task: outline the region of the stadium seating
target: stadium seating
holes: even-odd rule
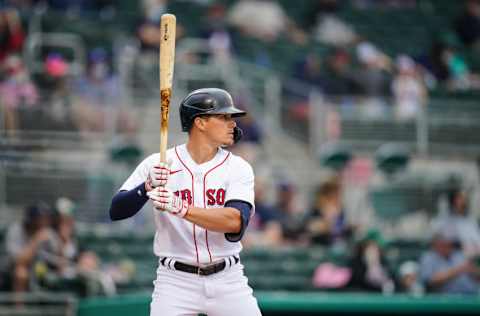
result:
[[[329,262],[341,266],[347,266],[352,252],[350,248],[341,249],[337,248],[313,247],[282,247],[280,248],[250,248],[243,251],[241,259],[250,283],[257,290],[274,290],[307,291],[316,290],[312,283],[312,279],[315,269],[322,263]],[[135,272],[133,279],[126,283],[118,285],[119,293],[130,293],[147,292],[152,289],[152,283],[154,279],[157,261],[151,252],[152,235],[125,234],[120,235],[109,233],[105,234],[85,233],[81,235],[80,241],[83,247],[96,251],[100,256],[106,265],[120,262],[127,259],[133,261]],[[395,240],[387,244],[386,252],[388,261],[394,272],[404,260],[416,260],[425,248],[425,244],[421,241],[411,240]]]
[[[418,56],[427,52],[435,35],[449,28],[460,7],[457,1],[421,0],[420,10],[407,9],[385,10],[360,9],[344,5],[338,15],[392,57],[402,53]],[[27,169],[10,169],[5,172],[5,203],[17,206],[18,201],[31,202],[42,199],[52,202],[61,195],[75,199],[81,210],[75,217],[88,223],[106,221],[109,198],[118,186],[117,179],[107,172],[97,174],[78,169],[66,171],[55,161],[36,173],[29,173]],[[258,291],[284,290],[300,292],[319,290],[312,285],[312,277],[319,264],[329,261],[341,266],[348,265],[352,249],[330,249],[322,247],[285,247],[276,249],[250,248],[244,251],[241,258],[251,285]],[[480,110],[478,106],[479,92],[453,92],[441,88],[431,91],[424,122],[428,136],[429,153],[437,157],[446,155],[465,158],[464,154],[477,155],[480,149]],[[332,47],[311,41],[305,46],[295,46],[283,37],[275,42],[266,44],[232,30],[234,48],[239,60],[266,66],[251,71],[252,66],[239,67],[239,74],[260,105],[266,104],[265,79],[277,75],[284,90],[292,73],[293,65],[307,52],[314,52],[323,58],[331,52]],[[158,260],[152,253],[152,233],[143,234],[114,232],[110,229],[97,231],[93,228],[80,232],[79,239],[82,248],[94,250],[99,256],[104,266],[130,264],[134,272],[132,279],[118,284],[118,293],[151,292]],[[451,187],[447,179],[416,171],[412,174],[407,174],[402,182],[388,181],[377,187],[369,187],[368,198],[377,215],[384,220],[394,221],[410,212],[423,210],[431,215],[436,212],[438,197]],[[387,141],[405,145],[414,152],[418,149],[418,121],[396,121],[392,115],[373,119],[361,116],[361,100],[352,102],[352,107],[341,113],[338,144],[347,146],[353,152],[371,153]],[[118,2],[119,11],[114,19],[101,19],[96,16],[75,16],[49,12],[42,18],[42,30],[49,32],[69,32],[81,35],[88,49],[100,46],[113,52],[115,40],[125,35],[134,36],[140,12],[139,4],[135,1],[123,0]],[[99,152],[107,148],[105,140],[76,141],[66,136],[66,142],[58,132],[58,145],[46,144],[31,134],[24,134],[29,143],[22,143],[13,149],[34,152],[31,156],[13,157],[1,146],[0,159],[30,164],[33,156],[39,161],[40,152],[61,148],[63,156],[74,149],[88,151],[93,147]],[[168,10],[177,15],[178,21],[186,29],[186,36],[198,36],[206,6],[192,1],[169,1]],[[52,120],[46,113],[20,109],[20,128],[34,130],[76,133],[74,125],[69,119],[61,122]],[[395,272],[403,261],[418,259],[427,246],[423,240],[395,240],[387,244],[386,251],[389,267]],[[305,170],[294,170],[303,158],[299,157],[304,147],[285,146],[284,135],[276,131],[267,131],[283,141],[275,154],[293,162],[288,165],[300,179],[306,173],[304,181],[317,181],[310,166],[304,165]],[[309,9],[308,5],[298,5],[296,1],[283,0],[279,1],[298,23]],[[480,70],[480,58],[478,54],[461,50],[473,69]],[[111,158],[138,158],[138,152],[134,150],[110,151]],[[326,165],[340,170],[349,158],[344,155],[330,160]],[[146,131],[157,136],[157,115],[138,115],[152,121],[156,132]],[[4,256],[3,241],[5,229],[0,229],[0,261]],[[304,140],[309,132],[308,125],[301,122],[300,130]],[[293,125],[291,119],[285,115],[285,125]],[[206,85],[207,80],[187,86]],[[268,112],[266,105],[260,110]]]

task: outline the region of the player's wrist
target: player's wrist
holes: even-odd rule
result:
[[[185,218],[188,213],[189,205],[187,201],[182,199],[178,198],[178,200],[173,202],[174,207],[170,210],[172,214],[181,218]]]
[[[152,187],[151,179],[149,178],[145,181],[144,185],[146,193],[147,192],[149,192],[153,190],[153,185]]]

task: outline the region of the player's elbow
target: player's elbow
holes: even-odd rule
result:
[[[112,199],[111,204],[109,210],[109,216],[112,221],[117,221],[126,218],[125,214],[125,208],[123,207],[121,202],[117,195]]]
[[[111,204],[109,211],[109,216],[112,221],[116,221],[121,219],[121,218],[118,213],[119,212],[115,212],[115,208],[112,202],[112,206]]]
[[[238,233],[241,231],[242,227],[242,220],[240,212],[239,212],[235,210],[231,215],[231,219],[228,222],[229,226],[227,230],[228,232],[233,233]]]

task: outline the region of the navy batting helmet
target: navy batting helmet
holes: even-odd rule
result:
[[[230,114],[234,117],[238,117],[246,115],[246,112],[235,107],[231,96],[226,90],[215,88],[205,88],[201,89],[195,90],[186,96],[181,103],[180,108],[180,116],[182,128],[182,131],[186,132],[190,130],[194,120],[197,116],[215,114]]]

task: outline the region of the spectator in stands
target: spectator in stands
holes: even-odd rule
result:
[[[300,122],[302,124],[309,119],[310,106],[309,105],[309,93],[314,89],[321,91],[323,89],[325,78],[321,59],[319,55],[310,51],[308,54],[303,55],[294,63],[292,73],[294,78],[300,81],[300,86],[298,84],[292,85],[289,84],[285,85],[287,102],[288,102],[288,117]],[[297,88],[302,87],[302,89]]]
[[[24,41],[26,37],[24,33],[19,15],[16,9],[8,8],[0,8],[0,65],[6,60],[8,56],[17,54],[21,53]]]
[[[230,61],[231,56],[233,51],[232,38],[227,26],[226,17],[226,8],[224,4],[218,3],[214,3],[208,7],[207,11],[204,18],[203,29],[200,30],[200,37],[206,39],[216,61],[224,63]]]
[[[231,25],[241,30],[245,35],[256,38],[265,42],[275,42],[282,34],[286,34],[293,43],[304,45],[306,42],[306,36],[304,32],[296,26],[296,25],[288,16],[282,7],[278,2],[270,0],[240,0],[233,4],[228,13],[228,19]]]
[[[152,21],[147,18],[142,22],[138,28],[138,36],[141,45],[141,49],[143,53],[153,53],[158,51],[160,42],[159,37],[160,39],[159,21]]]
[[[453,39],[446,38],[447,45],[443,51],[442,54],[443,59],[449,70],[449,77],[447,83],[447,88],[454,91],[459,90],[467,90],[476,89],[480,88],[480,80],[477,74],[473,73],[470,68],[466,60],[462,55],[458,53],[457,48],[457,38],[451,38]]]
[[[75,229],[75,223],[74,214],[75,204],[68,198],[62,197],[56,200],[55,214],[53,218],[53,227],[56,233],[55,237],[56,247],[55,252],[49,256],[48,260],[44,260],[45,267],[51,269],[50,274],[55,276],[53,282],[48,279],[48,275],[45,273],[41,281],[43,286],[52,289],[62,287],[66,290],[78,290],[78,294],[82,296],[96,295],[103,294],[112,295],[116,293],[115,284],[110,276],[106,273],[102,273],[100,266],[100,259],[93,251],[81,249],[78,244]],[[68,281],[77,280],[81,283],[81,288],[68,289]]]
[[[320,59],[319,54],[315,53],[308,53],[299,61],[295,65],[293,72],[294,77],[310,85],[307,89],[300,90],[296,87],[292,88],[287,87],[289,107],[289,117],[299,122],[303,125],[310,120],[311,112],[317,110],[308,103],[310,95],[311,89],[317,89],[326,96],[324,104],[334,105],[329,107],[326,115],[327,129],[327,134],[329,139],[336,139],[341,131],[338,122],[338,109],[345,105],[348,111],[350,105],[352,105],[351,94],[355,92],[352,77],[351,61],[350,56],[346,50],[339,48],[332,51],[324,60]]]
[[[390,94],[391,78],[391,62],[389,57],[382,52],[375,46],[371,43],[367,41],[363,41],[358,44],[356,48],[357,58],[360,64],[360,68],[352,73],[352,78],[357,88],[360,95],[365,96],[365,115],[374,118],[384,116],[386,111],[386,103],[382,98]]]
[[[286,181],[282,181],[277,185],[276,192],[276,208],[279,212],[279,219],[282,229],[283,241],[286,243],[304,243],[305,241],[303,236],[302,219],[302,213],[297,207],[298,205],[296,188],[293,183]]]
[[[237,120],[237,125],[242,129],[243,133],[242,142],[252,143],[257,145],[261,145],[263,141],[263,134],[261,129],[257,122],[253,116],[247,114]]]
[[[258,123],[256,118],[252,115],[247,113],[246,115],[241,117],[236,120],[237,124],[242,130],[242,143],[258,146],[262,145],[264,138],[263,131]],[[234,99],[235,103],[241,110],[245,111],[250,112],[247,105],[247,99],[244,97]],[[244,96],[248,94],[248,91],[241,90],[239,94]]]
[[[158,73],[158,55],[160,43],[160,23],[161,15],[167,12],[168,0],[143,0],[142,5],[143,13],[137,24],[136,35],[140,44],[140,50],[138,58],[135,59],[135,81],[138,85],[138,87],[147,91],[158,89],[158,83],[151,79]],[[185,32],[180,20],[177,20],[176,33],[177,43],[178,45],[178,39],[182,37]],[[182,62],[191,63],[190,59],[196,60],[192,54],[188,54],[188,60],[183,56],[178,55],[177,57],[183,57]]]
[[[427,290],[440,293],[449,294],[462,294],[477,295],[479,290],[480,267],[476,266],[474,262],[466,258],[463,253],[455,248],[455,238],[448,226],[437,229],[434,233],[431,243],[430,249],[422,255],[420,262],[420,275],[423,282],[425,283]]]
[[[241,100],[236,100],[238,107],[243,110],[247,111],[247,114],[237,120],[237,126],[241,128],[243,132],[242,141],[236,144],[232,147],[232,152],[240,156],[252,164],[256,163],[261,152],[261,148],[263,140],[263,134],[262,130],[256,120],[254,116],[250,115],[245,105],[245,101]]]
[[[480,80],[478,75],[471,72],[470,68],[466,61],[457,51],[458,41],[454,34],[448,33],[443,36],[443,39],[433,42],[430,53],[430,55],[427,59],[423,58],[423,66],[434,75],[438,82],[451,91],[478,89],[480,86]]]
[[[279,221],[279,211],[267,201],[266,193],[267,187],[266,179],[257,176],[255,179],[255,213],[249,225],[249,228],[243,242],[245,246],[276,246],[281,245],[282,239],[282,227]]]
[[[307,30],[310,30],[317,41],[321,43],[338,47],[345,47],[354,44],[358,37],[353,27],[340,18],[336,13],[339,10],[340,2],[336,0],[317,0],[314,5],[310,8],[306,18],[306,24]]]
[[[303,16],[303,20],[300,22],[303,28],[308,32],[312,32],[317,22],[318,17],[324,15],[334,15],[338,13],[339,7],[339,0],[316,0],[314,4],[309,5],[308,8]]]
[[[103,48],[95,48],[89,54],[89,59],[85,76],[79,79],[76,83],[76,94],[79,98],[79,102],[75,104],[75,114],[77,118],[77,123],[81,131],[90,131],[101,132],[106,131],[112,133],[118,130],[130,133],[138,128],[130,113],[127,113],[123,105],[122,91],[120,87],[118,76],[114,74],[111,68],[107,53]]]
[[[455,29],[459,37],[464,44],[469,47],[478,49],[478,46],[480,42],[480,1],[476,0],[468,0],[464,2],[465,8],[463,13],[455,19]]]
[[[159,24],[162,14],[166,13],[168,4],[168,0],[141,0],[142,4],[143,10],[144,15],[148,21]]]
[[[443,52],[446,46],[442,41],[434,40],[431,45],[428,54],[421,56],[419,59],[420,64],[424,67],[425,71],[432,74],[436,82],[442,83],[447,81],[450,76],[449,68],[445,62],[444,63]]]
[[[322,67],[322,61],[319,55],[313,52],[309,52],[298,61],[294,64],[293,75],[295,78],[300,80],[305,83],[316,87],[320,89],[323,87],[325,78],[324,77],[324,73]]]
[[[394,291],[394,284],[391,272],[389,270],[386,261],[384,251],[384,241],[380,233],[375,230],[369,230],[361,240],[356,243],[354,250],[353,258],[350,263],[350,267],[352,271],[352,275],[349,285],[350,289],[377,292],[390,293]]]
[[[166,13],[167,11],[168,0],[142,0],[143,15],[142,18],[137,29],[137,37],[139,38],[143,57],[148,58],[148,62],[152,62],[152,58],[158,53],[160,42],[160,21],[162,14]],[[179,21],[177,21],[176,35],[178,39],[183,33],[183,28]]]
[[[425,291],[424,287],[422,283],[419,278],[419,264],[414,261],[407,261],[402,263],[399,267],[399,277],[398,275],[399,292],[406,293],[410,295],[418,297],[423,295]]]
[[[5,110],[5,124],[7,129],[13,134],[18,127],[18,110],[21,108],[26,108],[36,106],[38,99],[38,95],[36,87],[32,82],[23,61],[17,55],[11,55],[4,61],[4,71],[7,76],[4,80],[0,82],[0,104]]]
[[[254,118],[248,114],[237,120],[237,126],[241,128],[243,132],[242,142],[237,144],[232,148],[232,152],[238,155],[249,162],[249,163],[254,164],[258,161],[261,150],[263,135],[261,130]]]
[[[33,268],[35,263],[40,258],[48,257],[53,251],[55,242],[55,234],[51,227],[51,222],[52,210],[48,205],[42,202],[28,206],[25,210],[24,216],[21,222],[15,223],[8,228],[6,235],[5,244],[10,263],[11,279],[11,290],[18,293],[28,291],[34,282]]]
[[[51,117],[53,119],[51,123],[53,128],[60,130],[66,127],[73,127],[72,108],[73,103],[72,94],[71,83],[69,79],[69,67],[68,63],[59,53],[51,52],[46,57],[44,65],[44,72],[37,82],[41,90],[42,94],[43,104],[47,106]]]
[[[460,243],[465,256],[470,257],[468,258],[480,257],[480,229],[476,219],[470,212],[469,207],[469,197],[466,191],[457,188],[451,190],[448,194],[448,210],[446,214],[440,214],[433,220],[432,225],[433,229],[437,230],[443,227],[448,227],[456,241]]]
[[[340,242],[346,243],[350,238],[352,234],[353,228],[347,221],[341,199],[341,187],[339,183],[336,179],[332,179],[321,184],[316,191],[313,207],[307,214],[305,224],[310,241],[312,244],[331,245]]]
[[[400,120],[410,120],[415,119],[421,110],[426,104],[427,95],[427,91],[418,71],[415,62],[409,56],[401,55],[397,59],[396,64],[397,72],[392,83],[392,88],[391,86],[395,104],[395,110],[396,118]]]
[[[360,87],[360,93],[369,96],[383,96],[388,94],[389,80],[389,72],[392,70],[390,58],[381,51],[374,45],[367,41],[361,41],[356,47],[356,56],[361,68],[360,68],[355,77],[357,85]]]
[[[325,72],[326,70],[324,91],[327,95],[331,96],[344,97],[356,93],[354,88],[355,84],[353,80],[352,74],[351,55],[344,49],[339,48],[334,50],[327,58]]]
[[[57,200],[56,205],[56,210],[53,222],[53,226],[57,234],[59,243],[59,262],[57,262],[57,268],[59,273],[65,275],[71,275],[75,273],[74,263],[79,254],[79,250],[77,242],[75,238],[74,230],[75,228],[73,213],[75,207],[73,203],[70,199],[62,197]]]

